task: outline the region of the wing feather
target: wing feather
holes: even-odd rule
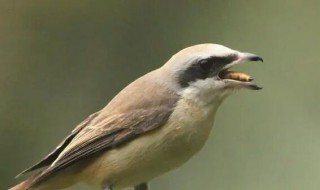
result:
[[[149,110],[134,110],[126,114],[119,114],[105,119],[109,122],[103,121],[98,123],[93,126],[88,126],[77,134],[71,142],[59,156],[55,162],[33,181],[32,185],[45,181],[48,177],[78,161],[93,155],[115,148],[133,140],[134,139],[143,134],[156,129],[162,126],[166,123],[172,112],[172,107],[162,106]],[[105,125],[101,125],[102,122]]]
[[[95,116],[73,132],[62,144],[58,151],[54,152],[54,156],[47,160],[46,164],[52,164],[40,173],[32,182],[30,187],[35,186],[45,181],[54,175],[73,164],[86,158],[92,157],[118,147],[126,143],[129,143],[140,136],[157,129],[164,125],[168,120],[179,98],[178,94],[165,86],[160,80],[156,70],[136,80],[125,88],[103,109]]]
[[[44,158],[32,166],[24,170],[15,177],[17,177],[28,172],[33,171],[52,164],[58,157],[60,153],[64,150],[77,134],[94,119],[99,113],[100,112],[95,112],[97,113],[92,114],[86,119],[77,126],[57,147]]]

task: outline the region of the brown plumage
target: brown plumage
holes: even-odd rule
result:
[[[161,83],[157,83],[157,78],[149,74],[141,78],[134,82],[117,95],[105,108],[98,112],[93,114],[77,126],[67,138],[62,141],[56,149],[43,159],[31,167],[23,171],[19,175],[44,167],[49,166],[38,174],[9,190],[24,190],[36,188],[41,188],[42,183],[66,168],[75,163],[79,162],[88,157],[93,157],[101,152],[115,148],[163,125],[168,119],[178,98],[178,96],[171,92],[170,89],[160,87]],[[155,82],[153,86],[143,84],[147,81],[150,82],[150,80]],[[133,98],[137,100],[129,103],[121,100],[129,100]],[[135,89],[139,86],[145,86],[144,89]],[[154,93],[145,93],[145,91],[149,91]]]

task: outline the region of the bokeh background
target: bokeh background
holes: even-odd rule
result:
[[[151,184],[153,190],[174,189],[185,190],[204,189],[227,190],[320,190],[320,119],[319,88],[320,1],[313,0],[269,1],[242,0],[184,1],[127,1],[123,0],[107,1],[71,0],[67,1],[29,0],[0,0],[0,189],[6,189],[21,180],[13,177],[21,170],[37,161],[50,151],[87,115],[100,109],[120,90],[127,84],[139,76],[162,65],[172,54],[185,47],[196,44],[208,42],[220,43],[235,49],[252,52],[260,55],[265,59],[265,63],[252,63],[236,68],[251,74],[264,89],[260,91],[242,91],[231,97],[222,105],[218,113],[216,125],[204,149],[183,167],[153,180]],[[82,184],[69,189],[91,189]]]

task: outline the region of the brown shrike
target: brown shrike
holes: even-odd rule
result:
[[[230,49],[221,45],[213,44],[200,44],[182,50],[176,54],[166,63],[161,67],[139,78],[130,84],[111,100],[109,104],[101,110],[91,115],[81,123],[46,157],[28,169],[25,170],[20,174],[42,168],[41,171],[14,187],[10,190],[51,190],[67,188],[79,182],[83,182],[99,189],[110,190],[133,187],[137,190],[146,190],[148,181],[160,175],[180,166],[187,161],[202,148],[213,126],[215,114],[219,106],[226,97],[236,90],[244,88],[256,90],[260,89],[247,74],[227,70],[231,67],[249,61],[262,61],[262,57],[249,53],[245,53]]]

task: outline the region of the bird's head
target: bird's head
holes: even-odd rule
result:
[[[183,49],[174,55],[162,68],[170,73],[175,82],[182,92],[197,93],[193,95],[205,96],[216,95],[225,96],[237,89],[243,89],[243,88],[255,90],[262,89],[254,83],[252,77],[246,74],[228,70],[232,67],[249,61],[263,61],[262,58],[254,54],[237,51],[218,44],[200,44]]]

